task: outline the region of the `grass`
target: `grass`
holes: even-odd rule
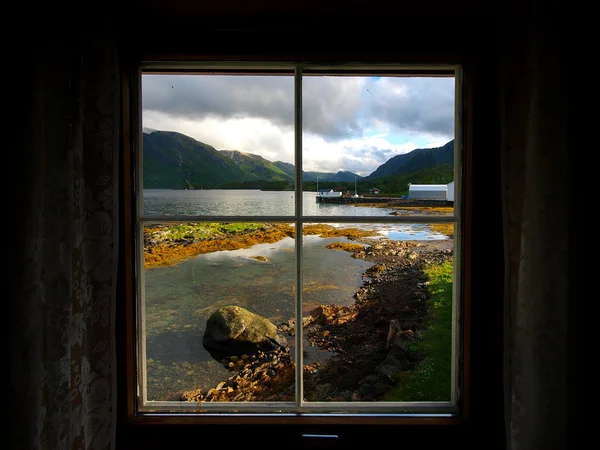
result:
[[[164,241],[175,241],[185,239],[202,239],[213,238],[217,236],[221,236],[251,232],[264,228],[264,224],[256,223],[191,223],[187,224],[177,224],[169,226],[148,227],[144,230],[147,235],[159,235]]]
[[[427,268],[425,272],[429,279],[428,286],[431,294],[428,315],[428,329],[423,332],[423,340],[415,341],[408,346],[408,350],[415,350],[423,353],[424,358],[413,370],[402,373],[399,377],[398,384],[385,397],[382,401],[451,401],[451,387],[452,303],[452,259],[440,265],[434,265]]]

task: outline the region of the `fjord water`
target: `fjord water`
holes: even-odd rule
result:
[[[296,270],[295,241],[290,237],[274,243],[259,244],[247,249],[215,252],[194,257],[171,267],[148,269],[144,274],[147,378],[148,400],[167,400],[183,390],[201,389],[205,391],[232,375],[203,348],[202,341],[207,319],[217,308],[228,305],[238,305],[267,318],[277,325],[294,318],[294,310]],[[293,192],[233,191],[221,191],[145,190],[144,195],[144,214],[150,216],[175,215],[284,215],[292,215],[294,211]],[[317,236],[303,236],[303,310],[305,314],[319,304],[346,305],[353,301],[353,293],[362,285],[363,275],[370,263],[351,257],[349,253],[325,248],[329,244],[335,242],[348,242],[346,238],[321,238]],[[384,208],[356,207],[352,205],[325,205],[316,203],[314,192],[305,192],[305,214],[317,216],[330,215],[367,215],[382,216],[390,214],[391,210]],[[395,240],[418,239],[446,239],[422,224],[368,224],[382,236]],[[309,363],[328,355],[307,348],[305,362]],[[288,337],[289,345],[293,345],[293,337]],[[338,224],[349,228],[351,224]]]
[[[148,216],[165,215],[208,215],[237,216],[249,215],[260,216],[293,216],[295,206],[295,193],[291,191],[230,190],[184,190],[153,189],[144,191],[144,214]],[[334,215],[389,215],[390,209],[355,207],[351,205],[343,205],[321,204],[316,202],[316,192],[303,192],[303,211],[305,215],[311,216]]]

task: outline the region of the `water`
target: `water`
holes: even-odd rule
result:
[[[202,339],[207,319],[217,308],[228,305],[238,305],[279,324],[294,318],[296,267],[294,238],[287,238],[275,243],[259,244],[247,249],[214,252],[197,256],[171,267],[149,269],[144,272],[148,400],[163,400],[177,392],[200,388],[205,391],[232,375],[203,348]],[[144,210],[146,215],[160,216],[168,213],[176,215],[292,215],[294,210],[293,192],[232,191],[217,190],[195,191],[171,190],[145,190],[144,195]],[[335,242],[347,242],[346,238],[321,238],[317,236],[303,236],[304,275],[303,284],[303,310],[305,315],[318,304],[349,305],[353,300],[352,294],[362,285],[363,275],[370,264],[362,260],[353,258],[346,252],[327,249],[326,245]],[[423,224],[361,224],[356,226],[375,229],[380,237],[397,240],[414,239],[446,239]],[[305,192],[305,214],[318,216],[331,215],[388,215],[392,210],[386,208],[358,207],[351,205],[326,205],[315,203],[315,192]],[[306,364],[328,356],[318,351],[309,351],[305,358]],[[287,337],[291,347],[294,341],[294,337]],[[353,224],[337,224],[348,228]],[[267,261],[260,261],[255,257],[264,257]]]
[[[294,215],[295,207],[295,192],[289,191],[231,190],[181,190],[153,189],[144,191],[144,214],[149,216],[160,215],[212,215],[235,216],[249,215],[276,216]],[[303,211],[305,215],[316,216],[349,215],[363,216],[368,215],[387,215],[391,210],[383,208],[357,207],[350,205],[324,204],[316,203],[316,192],[303,192]]]

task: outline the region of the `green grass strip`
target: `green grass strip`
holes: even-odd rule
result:
[[[259,230],[264,228],[266,224],[258,223],[192,223],[188,224],[180,224],[172,225],[161,230],[159,232],[166,241],[174,241],[184,239],[194,239],[198,240],[210,238],[216,238],[234,234],[241,234]]]
[[[451,397],[452,333],[452,278],[453,264],[450,260],[440,265],[433,265],[428,267],[425,272],[429,279],[428,285],[431,295],[429,300],[428,319],[428,329],[422,333],[423,337],[422,341],[414,341],[408,346],[409,350],[421,351],[425,357],[413,370],[400,374],[397,386],[386,395],[383,401],[450,401]]]

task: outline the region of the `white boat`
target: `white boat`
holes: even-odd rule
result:
[[[329,198],[334,197],[340,197],[342,196],[342,192],[338,191],[334,191],[333,189],[319,189],[318,186],[319,181],[318,176],[316,180],[317,186],[317,198],[321,198],[325,197]]]
[[[357,192],[357,181],[355,176],[355,192],[353,196],[353,198],[358,198],[360,197],[358,193]]]
[[[320,198],[327,197],[340,197],[342,196],[342,192],[338,191],[334,191],[333,189],[320,189],[317,194],[317,197],[322,197]]]

